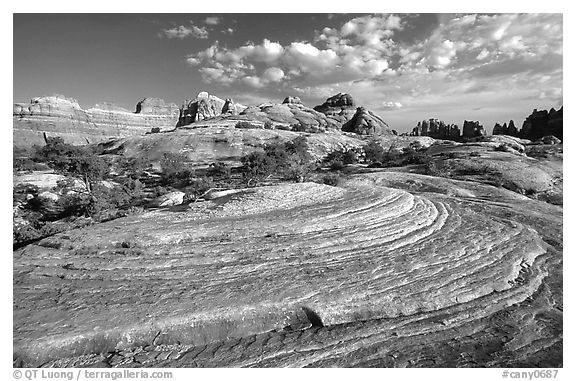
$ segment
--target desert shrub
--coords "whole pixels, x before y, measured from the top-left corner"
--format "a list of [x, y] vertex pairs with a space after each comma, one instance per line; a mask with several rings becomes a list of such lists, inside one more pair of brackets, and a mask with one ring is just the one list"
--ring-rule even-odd
[[299, 122], [291, 125], [290, 124], [290, 129], [291, 131], [300, 132], [306, 132], [307, 130], [307, 126], [301, 122]]
[[220, 162], [215, 162], [217, 163], [211, 163], [208, 169], [207, 174], [209, 176], [219, 179], [229, 179], [231, 176], [231, 166], [228, 164]]
[[400, 165], [419, 164], [426, 164], [432, 160], [431, 156], [422, 150], [418, 150], [411, 146], [404, 148], [402, 156], [400, 158], [401, 162], [399, 163]]
[[46, 222], [32, 221], [31, 223], [23, 225], [17, 225], [13, 226], [13, 244], [15, 249], [22, 245], [34, 241], [65, 231], [68, 227], [64, 224], [60, 224], [51, 222]]
[[76, 146], [65, 143], [62, 138], [56, 137], [48, 140], [46, 145], [41, 147], [35, 146], [35, 152], [33, 157], [33, 161], [45, 163], [58, 172], [69, 175], [80, 177], [85, 181], [88, 188], [90, 188], [90, 184], [95, 181], [104, 179], [108, 177], [110, 167], [106, 161], [95, 153], [95, 148]]
[[328, 185], [332, 186], [336, 186], [340, 184], [341, 182], [341, 176], [338, 174], [337, 174], [331, 173], [333, 174], [328, 174], [322, 177], [322, 183]]
[[305, 137], [299, 137], [291, 141], [266, 145], [263, 152], [253, 152], [241, 158], [242, 164], [242, 171], [246, 180], [254, 179], [259, 180], [272, 175], [279, 176], [287, 180], [294, 180], [301, 181], [305, 179], [314, 167], [311, 162], [312, 158], [308, 152], [308, 148]]
[[215, 183], [211, 178], [204, 176], [198, 177], [191, 179], [190, 183], [185, 189], [185, 193], [192, 195], [193, 198], [196, 198], [202, 195], [210, 189], [215, 187]]
[[150, 159], [141, 156], [128, 158], [124, 157], [120, 157], [118, 164], [119, 168], [124, 176], [133, 179], [140, 179], [144, 177], [144, 173], [151, 165]]
[[441, 161], [431, 160], [424, 164], [424, 174], [432, 176], [450, 178], [451, 176], [451, 168], [445, 163]]
[[274, 127], [271, 121], [267, 120], [264, 124], [264, 129], [273, 129]]
[[151, 189], [151, 196], [155, 198], [163, 195], [168, 193], [170, 191], [164, 187], [159, 185]]
[[379, 162], [383, 162], [386, 153], [385, 149], [377, 141], [371, 140], [365, 147], [364, 145], [365, 160], [370, 163]]
[[162, 170], [161, 177], [163, 185], [171, 185], [175, 187], [185, 186], [193, 175], [194, 172], [189, 163], [186, 155], [179, 153], [167, 152], [164, 153], [160, 163]]
[[275, 161], [271, 158], [264, 152], [253, 152], [247, 155], [246, 155], [241, 158], [242, 166], [242, 171], [244, 175], [247, 179], [259, 179], [267, 176], [273, 173], [276, 165]]
[[38, 163], [32, 160], [34, 154], [34, 150], [24, 148], [20, 147], [13, 147], [13, 171], [31, 171], [49, 169], [45, 164]]
[[344, 169], [345, 168], [345, 164], [342, 161], [338, 160], [333, 160], [329, 162], [329, 166], [331, 170], [335, 171], [339, 171]]
[[235, 128], [242, 129], [260, 129], [263, 127], [246, 121], [238, 121], [235, 126]]
[[340, 167], [340, 164], [345, 165], [358, 163], [361, 154], [360, 150], [352, 148], [348, 149], [344, 147], [343, 149], [335, 150], [329, 153], [325, 159], [325, 161], [332, 169], [332, 164], [337, 167]]

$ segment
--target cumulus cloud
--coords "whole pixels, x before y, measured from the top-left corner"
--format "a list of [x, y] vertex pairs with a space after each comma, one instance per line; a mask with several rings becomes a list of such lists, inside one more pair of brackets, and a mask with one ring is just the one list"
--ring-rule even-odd
[[164, 37], [171, 39], [175, 38], [179, 39], [183, 39], [187, 37], [193, 37], [199, 39], [208, 39], [208, 32], [205, 27], [200, 27], [193, 25], [192, 23], [188, 26], [181, 25], [173, 28], [163, 29], [159, 36]]
[[403, 107], [403, 105], [399, 102], [386, 101], [381, 103], [381, 105], [383, 109], [389, 109], [387, 110], [394, 109], [399, 109]]
[[[248, 43], [235, 48], [220, 47], [217, 43], [204, 50], [188, 55], [187, 62], [193, 66], [210, 67], [227, 71], [221, 65], [229, 68], [242, 66], [246, 69], [243, 77], [238, 82], [254, 87], [262, 87], [274, 82], [284, 81], [319, 85], [356, 80], [384, 75], [389, 71], [390, 59], [397, 47], [391, 37], [404, 26], [400, 17], [395, 15], [372, 15], [352, 18], [339, 28], [325, 28], [315, 36], [312, 41], [295, 41], [284, 44], [266, 39], [259, 43]], [[210, 81], [217, 81], [217, 77], [209, 76]], [[223, 79], [226, 83], [230, 83], [230, 78]], [[272, 73], [278, 74], [273, 80]], [[272, 72], [269, 68], [275, 68]]]
[[221, 23], [221, 18], [216, 16], [210, 16], [206, 18], [204, 22], [208, 25], [217, 25]]
[[271, 67], [271, 68], [266, 69], [263, 74], [263, 78], [268, 81], [271, 82], [278, 82], [284, 78], [285, 74], [283, 70], [279, 68], [275, 67]]
[[[562, 28], [562, 14], [510, 14], [478, 15], [474, 14], [449, 18], [439, 25], [429, 38], [424, 41], [404, 49], [403, 56], [406, 63], [416, 63], [421, 62], [434, 69], [455, 68], [477, 65], [479, 61], [489, 58], [498, 62], [503, 62], [510, 59], [523, 58], [528, 59], [533, 56], [543, 56], [548, 54], [561, 55], [563, 43]], [[424, 52], [424, 56], [418, 57], [417, 52]]]
[[230, 47], [221, 46], [218, 42], [203, 50], [192, 53], [186, 58], [189, 64], [199, 70], [204, 81], [227, 85], [241, 85], [264, 91], [296, 92], [301, 98], [320, 100], [339, 92], [349, 92], [358, 100], [358, 104], [369, 105], [378, 113], [404, 113], [409, 117], [410, 110], [421, 110], [423, 118], [439, 116], [440, 112], [459, 106], [460, 113], [475, 112], [482, 102], [484, 110], [500, 110], [513, 104], [562, 100], [562, 55], [563, 49], [562, 14], [505, 14], [471, 15], [443, 15], [437, 25], [425, 35], [410, 39], [403, 38], [409, 31], [413, 17], [393, 15], [375, 15], [352, 17], [338, 26], [321, 28], [307, 41], [291, 41], [282, 43], [268, 39]]

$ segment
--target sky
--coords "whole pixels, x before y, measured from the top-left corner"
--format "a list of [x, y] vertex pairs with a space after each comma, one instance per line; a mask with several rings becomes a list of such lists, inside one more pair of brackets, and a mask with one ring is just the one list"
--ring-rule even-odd
[[104, 100], [134, 111], [137, 102], [146, 97], [158, 97], [179, 105], [203, 91], [247, 105], [255, 105], [265, 102], [280, 102], [287, 96], [298, 96], [309, 108], [320, 104], [328, 97], [340, 92], [350, 93], [356, 102], [379, 115], [395, 130], [407, 132], [421, 120], [436, 118], [461, 126], [464, 120], [479, 120], [490, 134], [495, 123], [503, 123], [513, 119], [518, 127], [534, 108], [542, 109], [559, 108], [563, 103], [563, 15], [557, 13], [523, 14], [281, 14], [204, 13], [200, 14], [13, 14], [13, 102], [26, 102], [37, 96], [60, 94], [77, 99], [84, 109]]

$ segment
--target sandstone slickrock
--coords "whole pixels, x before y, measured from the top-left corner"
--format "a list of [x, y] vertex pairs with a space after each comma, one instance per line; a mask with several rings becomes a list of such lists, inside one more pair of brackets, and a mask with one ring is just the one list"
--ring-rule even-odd
[[417, 126], [412, 130], [411, 135], [414, 136], [429, 136], [435, 139], [450, 140], [458, 140], [460, 137], [460, 129], [457, 125], [453, 124], [448, 124], [436, 118], [431, 118], [431, 119], [418, 122]]
[[[197, 164], [208, 164], [218, 161], [228, 161], [239, 162], [241, 157], [255, 151], [262, 150], [265, 144], [285, 142], [302, 135], [295, 132], [277, 129], [273, 130], [261, 129], [239, 129], [233, 128], [237, 120], [227, 121], [232, 125], [224, 126], [220, 125], [229, 118], [220, 120], [219, 119], [198, 124], [207, 127], [190, 129], [186, 127], [162, 134], [156, 134], [120, 139], [105, 145], [104, 153], [113, 153], [129, 157], [138, 156], [144, 154], [151, 160], [156, 161], [161, 159], [163, 154], [167, 152], [179, 152], [185, 154], [189, 160]], [[352, 148], [361, 146], [365, 143], [358, 139], [338, 133], [318, 133], [310, 134], [306, 137], [312, 155], [317, 158], [321, 158], [331, 151], [345, 147]]]
[[[145, 102], [141, 113], [133, 113], [109, 103], [100, 103], [92, 108], [86, 110], [82, 109], [76, 100], [59, 95], [34, 98], [28, 103], [20, 103], [14, 104], [13, 113], [13, 137], [15, 146], [28, 147], [35, 144], [44, 145], [46, 137], [60, 136], [68, 143], [80, 145], [104, 141], [111, 138], [142, 135], [156, 127], [162, 130], [173, 129], [178, 121], [178, 112], [174, 105], [167, 105], [164, 109], [151, 107]], [[146, 113], [149, 111], [155, 111], [155, 113]]]
[[[440, 162], [442, 175], [448, 177], [491, 184], [528, 195], [551, 194], [562, 194], [563, 172], [562, 156], [540, 160], [521, 154], [525, 148], [524, 143], [527, 141], [502, 135], [488, 137], [480, 138], [465, 144], [456, 143], [450, 146], [444, 144], [432, 145], [427, 152], [434, 157], [444, 157]], [[495, 148], [504, 145], [515, 150], [499, 150]]]
[[[208, 202], [193, 204], [187, 212], [154, 211], [60, 234], [14, 252], [14, 355], [22, 366], [141, 366], [198, 367], [371, 366], [390, 367], [471, 366], [510, 367], [517, 366], [562, 367], [562, 267], [561, 244], [552, 246], [543, 240], [562, 239], [562, 213], [559, 207], [534, 201], [508, 191], [480, 184], [403, 173], [377, 172], [350, 178], [342, 188], [308, 183], [248, 189], [223, 204]], [[450, 195], [432, 187], [433, 180], [448, 189], [459, 186], [466, 196]], [[407, 186], [421, 182], [424, 186], [413, 192], [389, 188], [394, 180]]]
[[552, 135], [563, 141], [563, 106], [557, 111], [553, 108], [549, 111], [543, 110], [539, 111], [534, 109], [531, 115], [526, 118], [518, 135], [523, 138], [533, 140], [533, 141], [548, 135]]
[[465, 138], [472, 138], [481, 136], [486, 135], [486, 133], [483, 126], [477, 121], [471, 121], [465, 120], [463, 126], [462, 132], [462, 136]]
[[383, 119], [363, 107], [358, 107], [356, 112], [351, 119], [342, 125], [342, 131], [355, 133], [359, 135], [393, 135], [393, 134], [388, 125]]
[[485, 146], [489, 146], [495, 148], [509, 147], [511, 149], [516, 153], [523, 154], [525, 151], [525, 145], [531, 143], [530, 141], [525, 139], [521, 139], [517, 137], [505, 135], [494, 135], [490, 136], [482, 136], [472, 139], [468, 142], [478, 142]]

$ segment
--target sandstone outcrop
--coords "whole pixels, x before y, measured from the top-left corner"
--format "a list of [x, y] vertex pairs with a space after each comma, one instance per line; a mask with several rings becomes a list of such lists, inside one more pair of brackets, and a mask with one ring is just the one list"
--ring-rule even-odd
[[498, 123], [495, 124], [492, 135], [505, 135], [517, 137], [519, 132], [517, 128], [516, 128], [513, 120], [509, 120], [508, 126], [505, 122], [503, 126]]
[[462, 132], [462, 136], [465, 138], [473, 138], [486, 135], [486, 133], [483, 126], [477, 121], [471, 121], [465, 120], [463, 126]]
[[415, 136], [427, 136], [431, 137], [435, 139], [450, 140], [458, 140], [460, 137], [460, 129], [457, 125], [453, 124], [448, 124], [436, 118], [431, 118], [431, 119], [418, 122], [417, 126], [413, 129], [410, 135]]
[[145, 98], [137, 104], [136, 109], [136, 113], [139, 114], [165, 115], [173, 115], [179, 112], [178, 106], [174, 103], [166, 104], [164, 100], [159, 98]]
[[359, 135], [391, 135], [393, 134], [388, 125], [383, 119], [363, 107], [358, 107], [356, 112], [351, 119], [342, 126], [342, 131], [355, 133]]
[[227, 98], [223, 107], [222, 108], [222, 114], [227, 114], [236, 115], [238, 112], [237, 107], [233, 100], [229, 98]]
[[302, 104], [302, 102], [300, 98], [299, 97], [289, 96], [287, 97], [286, 97], [282, 103], [285, 104]]
[[541, 144], [549, 144], [547, 145], [561, 144], [562, 142], [561, 140], [556, 137], [552, 135], [547, 135], [537, 140], [536, 143]]
[[346, 93], [339, 93], [329, 98], [321, 105], [315, 106], [313, 109], [324, 114], [335, 120], [341, 124], [343, 124], [350, 120], [356, 112], [356, 104], [352, 96]]
[[534, 109], [531, 115], [526, 118], [519, 133], [520, 137], [534, 141], [548, 135], [552, 135], [563, 141], [563, 107], [557, 111], [553, 108], [548, 111], [544, 110], [539, 111]]
[[[76, 100], [59, 95], [34, 98], [28, 103], [19, 103], [14, 105], [13, 112], [13, 131], [14, 145], [24, 147], [36, 144], [41, 145], [45, 144], [46, 137], [58, 136], [63, 138], [66, 143], [80, 145], [105, 141], [111, 138], [142, 135], [155, 127], [164, 130], [173, 129], [178, 121], [178, 110], [172, 105], [166, 105], [164, 109], [157, 107], [152, 107], [148, 101], [144, 100], [140, 112], [136, 113], [117, 107], [110, 103], [100, 103], [92, 108], [86, 110], [82, 109]], [[166, 111], [163, 115], [162, 110]]]
[[200, 92], [194, 100], [186, 100], [180, 109], [180, 114], [178, 124], [178, 126], [184, 126], [215, 117], [224, 114], [236, 114], [245, 108], [244, 106], [235, 103], [230, 99], [224, 100], [214, 95], [209, 94], [206, 92]]
[[185, 193], [180, 191], [173, 191], [158, 197], [151, 201], [150, 205], [154, 207], [163, 207], [179, 205], [183, 203], [184, 199]]

